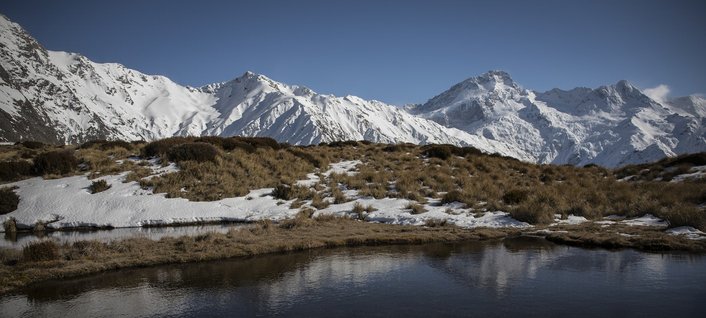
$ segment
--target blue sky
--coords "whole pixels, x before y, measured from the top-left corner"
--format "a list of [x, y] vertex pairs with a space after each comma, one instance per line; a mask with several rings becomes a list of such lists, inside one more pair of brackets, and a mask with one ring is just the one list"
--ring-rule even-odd
[[557, 87], [567, 89], [577, 86], [595, 87], [625, 79], [644, 89], [666, 83], [674, 96], [706, 92], [706, 1], [571, 1], [363, 1], [156, 1], [63, 1], [5, 0], [0, 3], [0, 12], [19, 23], [49, 49], [80, 53], [97, 62], [117, 62], [146, 73], [166, 75], [181, 84], [196, 86], [235, 78], [250, 69], [284, 83], [305, 85], [320, 93], [350, 94], [395, 104], [423, 102], [460, 81], [492, 69], [505, 70], [524, 87], [541, 91]]

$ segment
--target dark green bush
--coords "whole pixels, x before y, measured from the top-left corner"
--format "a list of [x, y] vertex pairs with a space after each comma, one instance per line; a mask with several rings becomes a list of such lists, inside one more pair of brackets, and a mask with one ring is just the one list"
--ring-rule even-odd
[[177, 162], [186, 161], [191, 161], [204, 162], [209, 161], [214, 162], [218, 154], [218, 150], [211, 144], [200, 142], [195, 142], [191, 143], [187, 143], [174, 146], [167, 151], [167, 158], [171, 161]]
[[16, 181], [21, 179], [26, 176], [30, 176], [34, 175], [34, 171], [33, 166], [30, 162], [26, 161], [10, 161], [6, 162], [0, 162], [0, 181]]
[[18, 188], [16, 187], [4, 187], [0, 189], [0, 215], [8, 214], [16, 210], [18, 206], [20, 198], [13, 190]]
[[38, 175], [58, 174], [62, 175], [67, 174], [73, 171], [77, 168], [78, 162], [72, 151], [66, 150], [58, 150], [39, 154], [34, 160], [34, 172]]

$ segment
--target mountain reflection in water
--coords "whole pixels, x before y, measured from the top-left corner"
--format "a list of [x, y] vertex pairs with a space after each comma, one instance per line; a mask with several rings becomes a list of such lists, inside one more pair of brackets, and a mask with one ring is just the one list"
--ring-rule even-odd
[[590, 250], [556, 245], [541, 239], [520, 238], [496, 242], [474, 242], [451, 244], [323, 249], [287, 254], [260, 256], [244, 259], [124, 270], [75, 279], [48, 282], [25, 290], [21, 293], [0, 299], [0, 312], [9, 316], [43, 316], [61, 312], [73, 316], [109, 316], [118, 315], [141, 316], [164, 315], [186, 316], [209, 315], [232, 315], [357, 316], [386, 316], [390, 315], [427, 316], [463, 315], [496, 316], [514, 315], [535, 316], [570, 314], [574, 316], [652, 316], [656, 315], [697, 316], [706, 308], [701, 300], [706, 294], [705, 259], [697, 255], [673, 253], [651, 254], [629, 250], [613, 251], [598, 249]]

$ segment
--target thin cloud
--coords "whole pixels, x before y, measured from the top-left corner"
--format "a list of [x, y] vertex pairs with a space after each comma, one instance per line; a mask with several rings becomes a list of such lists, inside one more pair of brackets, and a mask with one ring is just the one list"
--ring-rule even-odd
[[670, 90], [669, 86], [664, 84], [661, 84], [653, 88], [643, 89], [643, 93], [649, 97], [661, 103], [667, 101], [667, 98], [670, 92]]

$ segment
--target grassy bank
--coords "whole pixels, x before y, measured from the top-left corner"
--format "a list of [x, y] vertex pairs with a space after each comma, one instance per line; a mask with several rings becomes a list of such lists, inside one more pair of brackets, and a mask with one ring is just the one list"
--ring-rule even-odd
[[61, 245], [48, 241], [29, 245], [22, 250], [0, 250], [0, 295], [21, 287], [50, 279], [78, 276], [123, 268], [214, 260], [263, 254], [296, 251], [315, 248], [368, 245], [399, 244], [418, 244], [432, 242], [450, 242], [468, 240], [499, 239], [511, 234], [520, 234], [515, 230], [493, 229], [464, 229], [446, 226], [436, 227], [418, 227], [368, 223], [344, 218], [327, 217], [313, 218], [301, 216], [276, 224], [269, 222], [258, 223], [247, 229], [232, 230], [226, 234], [211, 233], [193, 237], [167, 238], [155, 241], [144, 238], [137, 238], [107, 243], [84, 241]]
[[297, 217], [275, 224], [268, 221], [257, 223], [248, 228], [232, 230], [226, 234], [210, 233], [193, 237], [165, 238], [155, 241], [144, 238], [137, 238], [105, 243], [94, 241], [83, 241], [61, 245], [48, 241], [31, 244], [21, 250], [0, 250], [0, 295], [7, 293], [27, 285], [51, 279], [73, 277], [124, 268], [225, 259], [271, 253], [278, 253], [310, 249], [349, 246], [403, 244], [417, 244], [433, 242], [453, 242], [475, 240], [501, 239], [509, 236], [542, 234], [549, 240], [557, 243], [589, 247], [623, 248], [627, 247], [650, 251], [679, 250], [698, 252], [706, 252], [706, 240], [691, 240], [666, 234], [655, 228], [616, 225], [607, 227], [591, 224], [553, 226], [550, 231], [507, 229], [491, 229], [487, 228], [465, 229], [447, 225], [420, 227], [370, 223], [352, 219], [327, 216], [314, 218], [301, 214]]

